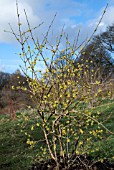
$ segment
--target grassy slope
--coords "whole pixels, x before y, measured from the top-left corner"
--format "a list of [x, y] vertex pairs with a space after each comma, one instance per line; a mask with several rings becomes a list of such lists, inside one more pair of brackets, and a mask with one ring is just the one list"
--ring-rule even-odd
[[[28, 147], [26, 143], [26, 137], [24, 134], [20, 133], [20, 129], [17, 125], [17, 121], [13, 121], [9, 120], [7, 116], [1, 116], [0, 127], [0, 169], [3, 170], [20, 170], [22, 169], [27, 170], [30, 165], [32, 161], [32, 158], [37, 154], [37, 149], [31, 150]], [[114, 102], [110, 103], [108, 108], [106, 107], [107, 105], [107, 101], [103, 103], [101, 103], [101, 106], [96, 107], [95, 110], [99, 110], [103, 113], [103, 117], [104, 116], [110, 115], [108, 114], [111, 113], [111, 118], [105, 122], [104, 123], [110, 130], [114, 132]], [[97, 153], [96, 151], [96, 156], [102, 156], [109, 158], [114, 156], [114, 135], [112, 135], [108, 140], [103, 142], [99, 143], [101, 146], [101, 151]]]
[[5, 118], [1, 120], [0, 125], [0, 144], [1, 142], [0, 149], [0, 169], [3, 170], [18, 170], [22, 169], [26, 170], [30, 164], [32, 159], [33, 153], [28, 147], [26, 143], [26, 136], [21, 133], [20, 134], [20, 129], [17, 125], [17, 121], [11, 121], [7, 119], [9, 118]]
[[109, 135], [109, 133], [107, 133], [108, 135], [110, 137], [106, 138], [107, 135], [105, 134], [106, 136], [104, 136], [104, 140], [97, 142], [96, 141], [96, 145], [99, 145], [100, 146], [100, 150], [97, 152], [93, 154], [95, 156], [100, 158], [104, 157], [102, 158], [107, 158], [111, 160], [114, 160], [114, 99], [112, 102], [108, 101], [106, 101], [102, 103], [101, 104], [100, 106], [96, 107], [94, 111], [99, 111], [103, 114], [101, 114], [101, 119], [102, 121], [102, 117], [103, 115], [103, 119], [107, 121], [105, 121], [103, 122], [103, 126], [104, 124], [106, 128], [110, 130], [113, 134]]

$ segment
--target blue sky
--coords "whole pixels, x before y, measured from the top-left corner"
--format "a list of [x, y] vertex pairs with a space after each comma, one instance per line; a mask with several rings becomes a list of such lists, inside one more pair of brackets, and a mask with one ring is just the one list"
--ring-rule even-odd
[[[31, 25], [35, 26], [44, 21], [44, 23], [41, 28], [40, 27], [36, 35], [39, 35], [39, 39], [43, 38], [42, 37], [42, 33], [44, 33], [48, 27], [55, 13], [57, 12], [57, 16], [53, 25], [53, 30], [55, 35], [59, 34], [62, 27], [65, 23], [65, 30], [69, 35], [71, 41], [72, 41], [77, 32], [79, 28], [81, 29], [80, 42], [84, 40], [85, 38], [91, 34], [99, 20], [100, 17], [107, 3], [109, 3], [109, 5], [106, 13], [102, 21], [98, 30], [98, 33], [105, 30], [107, 26], [112, 24], [114, 21], [114, 0], [60, 0], [18, 0], [19, 7], [19, 11], [21, 15], [21, 20], [25, 29], [26, 29], [26, 24], [25, 17], [23, 13], [23, 9], [26, 9]], [[16, 42], [14, 36], [9, 33], [4, 32], [4, 30], [10, 30], [8, 24], [10, 22], [13, 27], [16, 33], [17, 31], [17, 24], [16, 9], [15, 0], [0, 0], [0, 71], [10, 72], [11, 73], [18, 69], [20, 64], [22, 64], [22, 63], [18, 55], [17, 55], [20, 51], [21, 50], [19, 44]]]

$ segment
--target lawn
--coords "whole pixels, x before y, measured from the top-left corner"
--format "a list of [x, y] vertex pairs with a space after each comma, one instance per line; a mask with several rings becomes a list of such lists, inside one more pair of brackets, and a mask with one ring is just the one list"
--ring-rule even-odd
[[[23, 133], [21, 133], [21, 128], [18, 124], [20, 120], [19, 119], [13, 120], [9, 120], [11, 119], [7, 116], [9, 115], [1, 115], [0, 118], [1, 118], [0, 123], [0, 169], [3, 170], [28, 170], [31, 165], [33, 164], [35, 156], [43, 153], [38, 153], [38, 151], [41, 143], [32, 149], [26, 144], [27, 136]], [[102, 112], [101, 117], [101, 119], [105, 117], [106, 118], [106, 122], [105, 120], [104, 124], [110, 131], [114, 132], [114, 101], [109, 101], [105, 100], [107, 101], [102, 102], [97, 106], [93, 109], [93, 112], [99, 111]], [[107, 158], [111, 160], [114, 158], [114, 135], [112, 134], [107, 140], [104, 135], [104, 140], [100, 141], [96, 141], [95, 144], [100, 146], [100, 150], [92, 154], [96, 157], [102, 158], [103, 157]], [[40, 133], [39, 129], [36, 129], [34, 136], [37, 139], [41, 139], [42, 138], [42, 134]], [[28, 124], [28, 129], [26, 129], [26, 132], [30, 132], [31, 121], [29, 126]]]

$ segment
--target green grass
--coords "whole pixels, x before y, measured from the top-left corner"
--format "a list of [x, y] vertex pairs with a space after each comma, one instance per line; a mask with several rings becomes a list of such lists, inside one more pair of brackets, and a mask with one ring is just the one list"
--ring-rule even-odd
[[[8, 116], [5, 115], [3, 116], [4, 115], [0, 116], [0, 163], [0, 169], [3, 170], [28, 170], [28, 169], [33, 162], [34, 158], [35, 158], [36, 154], [42, 154], [39, 150], [40, 144], [35, 147], [34, 149], [30, 149], [26, 143], [27, 137], [27, 136], [20, 132], [21, 128], [16, 124], [18, 124], [18, 120], [10, 120]], [[105, 123], [104, 121], [104, 124], [107, 128], [113, 132], [114, 132], [114, 101], [105, 101], [99, 104], [101, 105], [96, 107], [93, 111], [94, 112], [98, 111], [102, 112], [101, 116], [101, 120], [103, 116], [103, 118], [107, 119]], [[101, 158], [103, 157], [111, 159], [114, 155], [114, 135], [110, 135], [110, 136], [106, 141], [104, 136], [104, 140], [96, 142], [95, 144], [100, 146], [100, 150], [94, 153], [94, 156]], [[40, 129], [36, 128], [34, 134], [34, 138], [39, 139], [43, 138], [42, 137], [42, 135]], [[32, 120], [27, 127], [26, 132], [30, 132], [30, 128], [33, 120]], [[110, 114], [111, 116], [108, 120], [107, 118]], [[108, 104], [108, 108], [107, 106]]]
[[32, 159], [33, 158], [35, 153], [31, 150], [29, 148], [27, 144], [26, 143], [26, 136], [20, 132], [20, 128], [21, 127], [17, 126], [17, 121], [12, 121], [7, 117], [5, 117], [1, 119], [0, 124], [0, 159], [0, 169], [3, 170], [19, 170], [23, 169], [26, 170], [30, 166]]
[[96, 158], [100, 158], [103, 159], [101, 158], [110, 159], [108, 160], [113, 161], [114, 159], [114, 100], [110, 101], [111, 102], [107, 101], [104, 101], [100, 106], [96, 107], [93, 111], [94, 112], [98, 111], [102, 113], [101, 114], [100, 119], [103, 120], [101, 119], [106, 120], [103, 123], [108, 130], [111, 130], [109, 131], [113, 133], [111, 134], [108, 132], [103, 134], [103, 137], [104, 139], [95, 143], [96, 146], [99, 146], [100, 150], [95, 152], [94, 154], [93, 152], [93, 156], [98, 157]]

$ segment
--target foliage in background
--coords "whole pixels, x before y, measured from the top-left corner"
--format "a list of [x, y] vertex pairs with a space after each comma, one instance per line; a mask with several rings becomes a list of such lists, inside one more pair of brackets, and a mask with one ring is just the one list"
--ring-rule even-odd
[[[28, 88], [28, 84], [25, 77], [17, 70], [15, 73], [11, 74], [0, 72], [0, 114], [11, 114], [13, 109], [15, 110], [15, 112], [18, 110], [27, 108], [28, 106], [29, 105], [33, 107], [34, 106], [32, 101], [29, 97], [29, 93], [25, 92], [27, 91], [23, 91], [20, 89], [14, 89], [14, 86], [19, 86], [19, 84], [23, 84], [24, 88]], [[19, 78], [19, 82], [18, 80]], [[13, 87], [13, 91], [12, 89]], [[12, 110], [11, 108], [12, 106]]]

